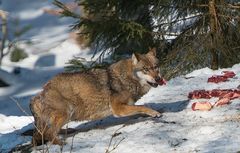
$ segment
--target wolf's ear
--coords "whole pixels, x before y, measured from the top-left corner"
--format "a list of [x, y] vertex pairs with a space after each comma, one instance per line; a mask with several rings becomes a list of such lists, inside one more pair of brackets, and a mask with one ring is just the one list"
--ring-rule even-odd
[[156, 48], [155, 47], [153, 48], [149, 48], [149, 52], [146, 54], [151, 55], [156, 57]]
[[133, 53], [132, 56], [132, 61], [135, 66], [139, 61], [140, 59], [140, 55], [136, 53]]

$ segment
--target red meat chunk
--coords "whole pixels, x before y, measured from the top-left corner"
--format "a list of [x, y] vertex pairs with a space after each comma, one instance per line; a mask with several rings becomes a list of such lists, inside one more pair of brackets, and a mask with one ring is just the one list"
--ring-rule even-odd
[[220, 76], [216, 75], [218, 76], [213, 76], [209, 78], [208, 77], [208, 82], [218, 83], [221, 82], [226, 82], [228, 79], [228, 77], [224, 76]]
[[163, 78], [161, 79], [157, 82], [159, 85], [166, 85], [167, 81]]
[[208, 77], [208, 82], [219, 83], [220, 82], [224, 82], [228, 80], [228, 78], [233, 78], [236, 74], [232, 71], [223, 71], [223, 75], [215, 75], [209, 78]]
[[[192, 92], [189, 93], [188, 97], [191, 99], [196, 99], [203, 98], [208, 99], [212, 97], [219, 97], [219, 100], [213, 105], [216, 106], [220, 106], [225, 105], [230, 103], [231, 101], [232, 100], [236, 98], [240, 98], [240, 90], [236, 89], [235, 90], [229, 89], [215, 89], [210, 91], [202, 90], [196, 90]], [[197, 102], [192, 104], [192, 109], [195, 110], [209, 110], [212, 108], [212, 104], [210, 108], [210, 104], [212, 103], [206, 102]]]
[[225, 76], [229, 78], [233, 78], [236, 74], [232, 71], [223, 71], [224, 75]]

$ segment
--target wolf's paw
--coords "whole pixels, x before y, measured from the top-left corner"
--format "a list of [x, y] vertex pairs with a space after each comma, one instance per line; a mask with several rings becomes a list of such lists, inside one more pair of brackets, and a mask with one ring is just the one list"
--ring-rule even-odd
[[152, 111], [150, 115], [149, 113], [150, 116], [155, 118], [159, 118], [163, 115], [162, 114], [156, 111]]

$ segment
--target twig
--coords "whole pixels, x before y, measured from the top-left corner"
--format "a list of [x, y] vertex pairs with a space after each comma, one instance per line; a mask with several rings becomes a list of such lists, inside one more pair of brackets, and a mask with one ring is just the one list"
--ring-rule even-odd
[[72, 153], [73, 147], [73, 143], [75, 135], [75, 133], [72, 138], [70, 149], [70, 153]]
[[[30, 116], [22, 107], [17, 100], [12, 97], [8, 97], [14, 102], [15, 102], [15, 103], [19, 108], [25, 115]], [[21, 133], [20, 130], [19, 130], [14, 126], [11, 124], [11, 125], [15, 130], [16, 131], [20, 134]], [[29, 119], [33, 122], [33, 121], [30, 117]], [[25, 136], [24, 139], [26, 140]], [[9, 124], [10, 124], [10, 123], [9, 122]], [[31, 145], [31, 147], [32, 147], [32, 146]]]
[[[10, 98], [14, 103], [15, 101], [15, 103], [24, 114], [28, 116], [33, 116], [31, 115], [25, 111], [16, 99], [10, 96]], [[36, 124], [33, 124], [34, 126], [41, 135], [43, 133], [34, 125]], [[35, 122], [31, 119], [29, 119], [33, 122]], [[44, 130], [46, 127], [45, 125], [45, 127]]]
[[[25, 111], [16, 99], [15, 100], [12, 96], [8, 97], [14, 102], [15, 102], [15, 103], [24, 114], [28, 116], [33, 116], [31, 115]], [[33, 121], [32, 118], [31, 121]]]
[[105, 152], [105, 153], [109, 153], [116, 149], [125, 138], [123, 138], [117, 143], [115, 142], [111, 150], [110, 149], [110, 148], [112, 144], [113, 138], [121, 134], [121, 132], [118, 132], [118, 131], [126, 126], [125, 124], [119, 128], [113, 133], [109, 142], [108, 147]]
[[159, 25], [154, 25], [153, 27], [155, 28], [160, 27], [164, 25], [174, 24], [178, 22], [184, 21], [195, 18], [200, 17], [206, 15], [204, 14], [199, 14], [195, 15], [187, 17], [174, 20], [170, 22], [166, 22], [158, 24]]
[[[44, 132], [47, 125], [46, 124], [44, 128], [42, 132], [39, 128], [38, 130], [38, 127], [33, 123], [33, 126], [34, 126], [37, 131], [41, 134], [42, 138], [42, 142], [43, 148], [42, 147], [43, 153], [45, 153], [44, 140], [44, 136], [43, 132]], [[9, 98], [15, 103], [24, 114], [28, 116], [33, 116], [31, 115], [25, 111], [16, 99], [10, 96]], [[47, 145], [46, 152], [50, 152], [49, 151], [48, 147], [49, 148]], [[32, 122], [34, 122], [32, 119], [30, 119]], [[33, 147], [35, 147], [34, 145]]]

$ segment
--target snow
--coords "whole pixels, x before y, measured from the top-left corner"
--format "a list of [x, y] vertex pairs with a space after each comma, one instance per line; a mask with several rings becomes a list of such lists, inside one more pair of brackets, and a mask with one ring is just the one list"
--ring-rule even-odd
[[23, 116], [11, 116], [7, 117], [7, 116], [1, 114], [0, 116], [0, 120], [3, 126], [0, 127], [0, 130], [2, 134], [10, 133], [11, 132], [15, 130], [16, 129], [20, 129], [24, 126], [25, 126], [33, 122], [33, 117]]
[[[107, 118], [97, 121], [72, 122], [64, 127], [80, 130], [73, 135], [66, 136], [66, 144], [62, 148], [55, 145], [48, 145], [49, 152], [79, 152], [79, 151], [87, 153], [98, 152], [105, 152], [110, 142], [111, 137], [117, 131], [118, 135], [113, 138], [112, 143], [109, 148], [110, 151], [115, 145], [114, 153], [130, 153], [134, 152], [144, 153], [167, 152], [178, 152], [182, 153], [189, 152], [235, 152], [239, 151], [240, 135], [239, 126], [239, 121], [240, 99], [233, 100], [231, 104], [220, 107], [216, 107], [209, 111], [191, 111], [191, 105], [194, 101], [187, 98], [189, 92], [198, 89], [235, 89], [240, 83], [240, 63], [231, 68], [214, 71], [205, 68], [193, 71], [185, 76], [180, 76], [168, 81], [167, 85], [152, 89], [137, 102], [137, 105], [144, 104], [162, 112], [162, 118], [155, 118], [138, 116], [121, 118], [115, 118], [111, 116]], [[3, 107], [1, 99], [1, 112], [0, 119], [1, 123], [0, 130], [1, 135], [0, 138], [1, 148], [3, 151], [7, 151], [19, 144], [28, 143], [30, 142], [31, 137], [22, 136], [19, 134], [34, 127], [31, 125], [33, 118], [29, 114], [27, 115], [13, 107], [15, 105], [13, 101]], [[17, 92], [13, 94], [16, 98], [25, 110], [29, 113], [27, 106], [31, 97], [41, 90], [41, 85], [36, 86], [32, 89], [33, 85], [28, 85], [24, 92]], [[211, 83], [207, 83], [207, 78], [212, 75], [216, 74], [220, 74], [224, 70], [232, 70], [238, 75], [227, 82], [217, 84]], [[47, 71], [42, 72], [37, 69], [31, 73], [32, 82], [40, 79]], [[32, 151], [37, 153], [44, 146], [39, 146]], [[53, 68], [47, 70], [48, 73], [56, 73]], [[48, 80], [50, 78], [44, 78], [43, 82]], [[27, 80], [22, 82], [27, 84]], [[213, 102], [217, 99], [211, 99]], [[194, 78], [186, 78], [190, 76]], [[24, 74], [22, 78], [24, 81]]]
[[[79, 132], [61, 137], [66, 137], [66, 143], [63, 147], [48, 144], [44, 146], [33, 148], [32, 152], [41, 152], [42, 147], [48, 148], [48, 152], [76, 152], [93, 153], [104, 152], [113, 149], [112, 153], [130, 153], [134, 152], [143, 153], [171, 152], [184, 153], [188, 152], [191, 153], [199, 152], [203, 153], [222, 152], [236, 153], [239, 149], [240, 138], [239, 121], [240, 99], [233, 100], [231, 104], [220, 107], [216, 107], [209, 111], [191, 111], [191, 104], [196, 101], [187, 98], [189, 92], [200, 89], [235, 89], [240, 83], [240, 64], [236, 64], [232, 68], [220, 69], [216, 71], [206, 68], [196, 70], [184, 76], [179, 76], [168, 81], [167, 85], [153, 88], [136, 103], [138, 105], [146, 105], [163, 113], [161, 118], [154, 118], [142, 116], [138, 116], [119, 118], [109, 117], [96, 121], [69, 122], [64, 128], [75, 128]], [[12, 86], [0, 88], [0, 152], [8, 152], [18, 145], [24, 145], [29, 144], [31, 140], [31, 136], [23, 136], [22, 133], [33, 128], [33, 118], [29, 109], [29, 102], [32, 97], [42, 90], [42, 86], [55, 75], [63, 71], [63, 68], [69, 60], [76, 56], [84, 57], [88, 60], [91, 60], [91, 52], [87, 49], [80, 49], [69, 37], [69, 25], [73, 21], [66, 19], [60, 18], [42, 13], [42, 8], [53, 8], [50, 1], [34, 0], [25, 0], [21, 3], [16, 0], [2, 1], [2, 6], [13, 15], [17, 15], [25, 24], [32, 23], [33, 28], [22, 37], [34, 40], [34, 45], [30, 45], [23, 43], [19, 44], [30, 54], [29, 57], [17, 63], [12, 63], [7, 55], [3, 61], [2, 71], [0, 69], [0, 76]], [[217, 84], [213, 83], [206, 83], [209, 76], [222, 74], [220, 73], [225, 70], [229, 70], [234, 71], [237, 75], [229, 81]], [[16, 67], [20, 67], [20, 74], [13, 74], [12, 72]], [[27, 8], [23, 3], [28, 4]], [[211, 102], [217, 99], [210, 99]], [[19, 5], [15, 7], [14, 3]], [[111, 136], [115, 133], [114, 137]], [[112, 137], [112, 143], [110, 143]]]

